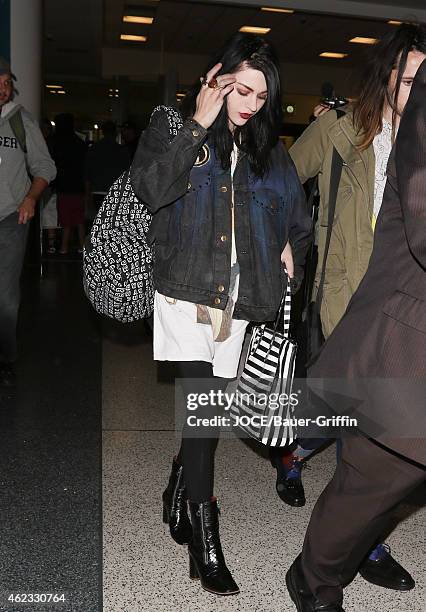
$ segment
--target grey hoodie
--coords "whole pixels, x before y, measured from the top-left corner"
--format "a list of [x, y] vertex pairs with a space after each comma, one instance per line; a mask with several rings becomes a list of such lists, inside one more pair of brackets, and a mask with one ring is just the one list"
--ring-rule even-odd
[[[30, 176], [43, 178], [49, 183], [56, 177], [56, 167], [50, 156], [43, 136], [35, 120], [23, 107], [13, 102], [9, 102], [1, 108], [0, 125], [0, 221], [17, 210], [32, 185]], [[26, 133], [27, 156], [22, 150], [12, 130], [8, 119], [20, 109]]]

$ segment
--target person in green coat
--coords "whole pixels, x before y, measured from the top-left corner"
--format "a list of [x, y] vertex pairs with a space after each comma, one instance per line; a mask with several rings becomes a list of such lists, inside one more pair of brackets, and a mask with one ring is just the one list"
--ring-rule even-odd
[[[333, 152], [334, 147], [344, 161], [337, 197], [333, 228], [326, 264], [324, 288], [321, 310], [322, 329], [326, 339], [339, 322], [366, 272], [372, 251], [375, 224], [381, 206], [386, 180], [387, 163], [399, 125], [400, 118], [409, 96], [413, 80], [420, 65], [426, 56], [426, 27], [405, 24], [386, 35], [373, 49], [362, 83], [362, 89], [356, 103], [345, 108], [345, 114], [338, 119], [335, 112], [324, 107], [318, 109], [318, 117], [294, 144], [289, 151], [302, 183], [318, 175], [320, 202], [317, 227], [318, 259], [314, 291], [318, 286], [321, 275], [328, 221], [328, 205]], [[272, 459], [277, 471], [276, 491], [284, 502], [292, 506], [304, 506], [305, 500], [301, 471], [312, 451], [312, 443], [303, 448], [303, 440], [299, 440], [299, 445], [294, 451]], [[394, 590], [408, 590], [416, 586], [413, 577], [393, 559], [388, 546], [379, 544], [364, 561], [359, 573], [368, 581]], [[321, 447], [327, 440], [317, 440], [317, 447]]]

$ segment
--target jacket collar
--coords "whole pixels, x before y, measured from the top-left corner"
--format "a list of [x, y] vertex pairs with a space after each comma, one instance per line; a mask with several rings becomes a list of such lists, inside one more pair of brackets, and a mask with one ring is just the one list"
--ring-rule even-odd
[[[358, 148], [361, 143], [361, 137], [357, 132], [353, 124], [353, 115], [352, 111], [349, 111], [341, 118], [330, 126], [329, 135], [331, 140], [336, 148], [342, 156], [345, 161], [350, 161], [351, 157], [356, 153], [358, 153], [362, 156], [363, 152]], [[344, 159], [348, 156], [348, 160]]]

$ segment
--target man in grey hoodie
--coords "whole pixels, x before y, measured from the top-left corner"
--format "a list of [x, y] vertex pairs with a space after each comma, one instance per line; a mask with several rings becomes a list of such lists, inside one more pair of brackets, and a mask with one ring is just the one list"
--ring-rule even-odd
[[0, 57], [0, 386], [13, 386], [15, 381], [14, 363], [17, 358], [16, 327], [20, 296], [20, 279], [25, 251], [28, 228], [28, 223], [34, 215], [36, 203], [47, 186], [56, 176], [55, 165], [49, 154], [42, 134], [36, 122], [27, 111], [13, 101], [14, 93], [13, 82], [15, 78], [7, 61]]

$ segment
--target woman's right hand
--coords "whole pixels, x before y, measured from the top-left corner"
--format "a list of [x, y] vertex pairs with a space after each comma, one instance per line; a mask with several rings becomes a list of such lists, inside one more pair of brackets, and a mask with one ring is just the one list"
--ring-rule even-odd
[[313, 111], [313, 115], [317, 118], [325, 114], [332, 109], [328, 105], [321, 103], [315, 107]]
[[[218, 88], [211, 88], [204, 84], [202, 85], [196, 100], [196, 109], [193, 118], [196, 121], [203, 127], [207, 129], [214, 123], [223, 105], [226, 96], [233, 90], [236, 79], [234, 75], [225, 74], [217, 77]], [[206, 83], [209, 83], [221, 69], [222, 64], [218, 63], [206, 74]]]

